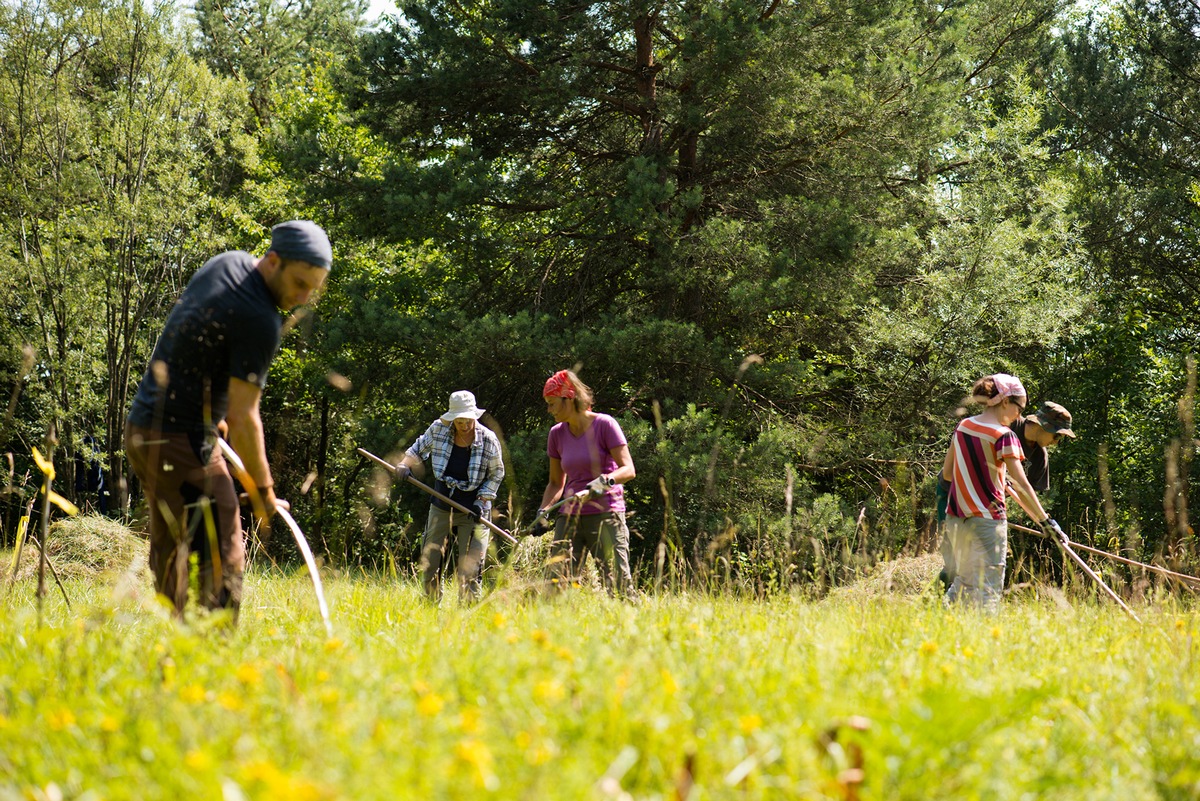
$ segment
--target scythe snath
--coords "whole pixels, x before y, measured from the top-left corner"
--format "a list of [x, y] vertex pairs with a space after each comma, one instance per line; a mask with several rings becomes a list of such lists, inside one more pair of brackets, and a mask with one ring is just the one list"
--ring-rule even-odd
[[[277, 506], [275, 512], [288, 526], [305, 561], [313, 584], [323, 622], [328, 636], [333, 637], [333, 630], [323, 589], [322, 581], [311, 548], [297, 523], [289, 511], [281, 506]], [[234, 474], [250, 496], [253, 507], [260, 516], [265, 511], [256, 485], [239, 457], [228, 442], [218, 437], [217, 441], [223, 454], [234, 470]]]

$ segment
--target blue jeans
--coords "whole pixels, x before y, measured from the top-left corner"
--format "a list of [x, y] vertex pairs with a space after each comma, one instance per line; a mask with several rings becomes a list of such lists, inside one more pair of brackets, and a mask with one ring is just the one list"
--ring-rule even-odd
[[954, 571], [953, 581], [945, 596], [947, 603], [965, 602], [991, 613], [997, 612], [1003, 588], [1006, 564], [1007, 540], [1007, 521], [976, 517], [962, 518], [946, 516], [946, 544], [949, 548], [947, 567]]

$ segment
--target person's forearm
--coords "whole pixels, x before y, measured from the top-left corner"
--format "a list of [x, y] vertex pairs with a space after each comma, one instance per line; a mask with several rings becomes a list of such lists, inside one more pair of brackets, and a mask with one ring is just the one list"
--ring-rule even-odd
[[561, 484], [556, 485], [552, 484], [548, 484], [545, 490], [538, 508], [545, 508], [555, 502], [561, 494], [564, 486]]
[[273, 487], [273, 480], [266, 453], [263, 429], [260, 416], [256, 412], [248, 414], [242, 419], [229, 419], [229, 441], [235, 451], [242, 460], [248, 474], [259, 490]]
[[478, 491], [479, 497], [484, 498], [493, 499], [497, 497], [505, 473], [503, 463], [498, 457], [488, 462], [486, 476], [480, 486]]
[[1013, 486], [1018, 496], [1018, 500], [1026, 512], [1032, 515], [1034, 522], [1039, 524], [1046, 520], [1049, 516], [1037, 496], [1026, 476], [1022, 473], [1017, 473], [1011, 476]]
[[605, 474], [617, 484], [624, 484], [636, 477], [636, 472], [632, 465], [619, 465], [616, 469]]

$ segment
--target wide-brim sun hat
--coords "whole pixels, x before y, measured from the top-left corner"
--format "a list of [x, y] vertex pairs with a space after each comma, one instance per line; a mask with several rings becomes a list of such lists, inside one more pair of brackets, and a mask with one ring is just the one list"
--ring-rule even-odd
[[471, 391], [454, 391], [450, 397], [449, 408], [440, 418], [443, 423], [449, 424], [460, 418], [478, 419], [487, 410], [477, 407], [475, 397]]

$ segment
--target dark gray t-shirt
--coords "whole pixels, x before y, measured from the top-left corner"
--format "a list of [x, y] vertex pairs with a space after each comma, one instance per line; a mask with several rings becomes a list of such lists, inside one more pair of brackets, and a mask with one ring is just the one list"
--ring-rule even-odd
[[[232, 251], [213, 257], [195, 273], [170, 313], [134, 399], [129, 419], [133, 425], [165, 431], [207, 433], [227, 414], [229, 377], [239, 378], [262, 388], [265, 384], [268, 369], [279, 348], [282, 318], [261, 274], [255, 268], [255, 259], [244, 251]], [[159, 387], [154, 377], [154, 362], [164, 362], [167, 369], [167, 385]]]
[[1008, 426], [1019, 437], [1026, 459], [1023, 468], [1030, 483], [1034, 490], [1039, 493], [1047, 491], [1049, 487], [1048, 448], [1035, 444], [1027, 439], [1025, 433], [1026, 419], [1021, 417]]

